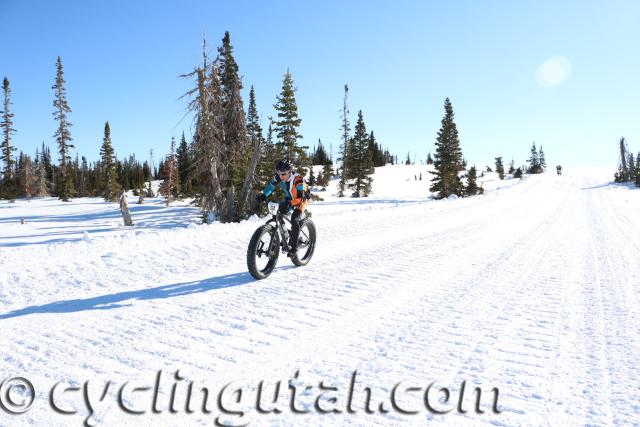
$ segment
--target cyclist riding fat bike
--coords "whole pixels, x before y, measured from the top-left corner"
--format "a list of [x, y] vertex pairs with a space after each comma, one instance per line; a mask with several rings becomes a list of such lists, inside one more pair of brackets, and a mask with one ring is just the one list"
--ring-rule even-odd
[[291, 221], [292, 227], [289, 245], [290, 247], [290, 254], [297, 252], [298, 240], [300, 229], [299, 222], [306, 207], [306, 200], [304, 194], [306, 189], [302, 176], [297, 173], [293, 170], [293, 166], [289, 160], [283, 159], [276, 164], [276, 174], [272, 180], [268, 183], [262, 192], [257, 197], [258, 201], [264, 202], [268, 196], [272, 193], [278, 183], [279, 183], [286, 198], [279, 203], [279, 212], [284, 215], [292, 209]]

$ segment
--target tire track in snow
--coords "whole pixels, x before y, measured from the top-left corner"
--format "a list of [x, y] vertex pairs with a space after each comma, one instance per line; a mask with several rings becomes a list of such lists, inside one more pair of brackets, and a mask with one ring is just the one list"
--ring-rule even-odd
[[[509, 283], [506, 279], [514, 273], [519, 277], [510, 289], [496, 290], [495, 299], [503, 301], [497, 311], [489, 316], [491, 320], [479, 323], [480, 335], [473, 343], [469, 358], [464, 361], [456, 373], [450, 372], [448, 378], [457, 378], [457, 383], [470, 377], [479, 383], [485, 382], [487, 377], [507, 388], [502, 390], [502, 411], [497, 424], [511, 425], [523, 422], [522, 417], [526, 417], [527, 422], [544, 423], [548, 415], [545, 399], [549, 397], [551, 371], [547, 366], [554, 361], [550, 353], [559, 346], [556, 337], [562, 315], [562, 289], [566, 281], [577, 274], [567, 267], [567, 262], [563, 260], [568, 244], [562, 240], [572, 228], [572, 203], [566, 203], [558, 210], [561, 215], [541, 233], [543, 240], [528, 243], [529, 256], [520, 257], [510, 264], [513, 273], [508, 270], [503, 280], [499, 280], [501, 274], [492, 277], [499, 283]], [[563, 277], [567, 272], [569, 277]]]
[[[343, 317], [342, 321], [336, 326], [337, 321], [333, 320], [325, 329], [329, 331], [341, 330], [341, 335], [337, 341], [333, 335], [329, 348], [326, 346], [323, 347], [322, 340], [314, 338], [320, 338], [325, 334], [316, 332], [307, 337], [308, 342], [298, 342], [290, 344], [296, 357], [296, 361], [286, 360], [280, 364], [286, 371], [288, 367], [299, 367], [301, 362], [308, 366], [308, 362], [312, 360], [322, 360], [319, 356], [323, 355], [330, 359], [330, 353], [335, 353], [336, 349], [346, 348], [353, 345], [349, 331], [356, 332], [358, 337], [367, 337], [372, 335], [367, 332], [374, 332], [379, 328], [380, 324], [376, 319], [384, 321], [389, 318], [393, 311], [398, 306], [404, 306], [406, 301], [410, 300], [414, 300], [417, 294], [421, 295], [430, 292], [432, 289], [424, 289], [424, 286], [420, 286], [419, 291], [409, 295], [403, 299], [401, 303], [389, 305], [384, 302], [380, 303], [376, 301], [365, 306], [358, 305], [358, 310], [348, 317]], [[434, 257], [438, 254], [447, 254], [452, 253], [448, 250], [456, 246], [466, 246], [461, 242], [462, 236], [467, 235], [467, 239], [464, 243], [472, 243], [478, 240], [478, 236], [473, 234], [469, 235], [466, 232], [470, 230], [464, 230], [450, 239], [453, 243], [449, 249], [443, 248], [433, 251], [429, 260], [429, 265], [435, 265]], [[503, 263], [507, 266], [513, 257], [517, 257], [520, 252], [515, 251], [515, 247], [522, 246], [517, 243], [521, 236], [510, 236], [511, 242], [515, 241], [511, 247], [508, 246], [500, 251], [490, 255], [495, 259], [497, 264]], [[529, 238], [544, 239], [540, 232], [540, 227], [555, 222], [558, 213], [555, 209], [550, 217], [538, 219], [542, 224], [530, 231], [525, 237]], [[406, 262], [400, 263], [399, 272], [395, 274], [388, 274], [395, 279], [413, 275], [416, 271], [407, 270], [407, 266], [413, 265], [415, 269], [416, 264], [413, 259], [407, 259]], [[380, 295], [384, 295], [387, 291], [376, 287], [380, 284], [376, 282], [375, 277], [365, 277], [365, 280], [369, 280], [368, 285], [380, 290]], [[418, 254], [417, 258], [424, 256], [425, 250], [430, 248], [418, 247], [416, 251]], [[496, 265], [487, 265], [482, 272], [487, 273], [496, 268]], [[474, 288], [486, 293], [491, 291], [480, 287]], [[463, 277], [458, 283], [468, 283], [467, 279]], [[491, 235], [494, 229], [488, 229], [485, 234]], [[362, 312], [375, 313], [375, 315], [363, 315]], [[273, 362], [264, 364], [268, 366], [274, 366], [276, 365]], [[466, 302], [472, 305], [473, 301], [470, 297]], [[399, 253], [398, 259], [404, 259], [403, 254]], [[442, 293], [444, 295], [449, 295], [450, 290]], [[300, 348], [308, 349], [301, 354]], [[473, 253], [473, 247], [469, 247], [468, 251]], [[465, 293], [456, 289], [456, 294]], [[399, 275], [405, 270], [405, 276]], [[503, 236], [503, 241], [509, 240]], [[404, 318], [405, 322], [411, 318]], [[500, 228], [496, 224], [495, 229]], [[468, 287], [462, 289], [468, 291]], [[390, 292], [398, 292], [397, 289]], [[321, 344], [312, 345], [317, 342]], [[510, 254], [505, 257], [505, 253]], [[482, 265], [482, 263], [477, 263], [477, 265]], [[367, 325], [372, 325], [368, 329]], [[393, 327], [397, 329], [397, 325]]]
[[[331, 322], [312, 333], [304, 333], [305, 340], [311, 343], [321, 341], [312, 337], [325, 335], [329, 330], [344, 330], [352, 324], [358, 324], [357, 318], [370, 318], [362, 313], [375, 313], [378, 318], [382, 312], [388, 312], [414, 298], [416, 291], [410, 288], [405, 290], [404, 287], [388, 283], [391, 277], [394, 283], [402, 282], [403, 278], [409, 279], [416, 276], [415, 266], [425, 257], [425, 251], [431, 251], [426, 256], [429, 261], [427, 265], [436, 265], [442, 260], [447, 258], [457, 248], [471, 245], [479, 240], [472, 234], [473, 230], [482, 228], [473, 221], [464, 227], [436, 234], [437, 240], [443, 237], [438, 235], [448, 235], [448, 246], [433, 248], [424, 243], [425, 238], [430, 236], [415, 236], [409, 241], [404, 238], [389, 248], [389, 242], [382, 243], [381, 247], [387, 247], [396, 258], [404, 261], [392, 263], [394, 271], [388, 273], [381, 283], [377, 283], [376, 278], [366, 274], [367, 269], [376, 271], [380, 249], [376, 246], [364, 252], [357, 251], [359, 263], [357, 270], [348, 266], [338, 271], [337, 284], [343, 283], [350, 271], [358, 275], [357, 284], [364, 284], [361, 288], [366, 294], [373, 290], [378, 298], [371, 300], [374, 302], [364, 306], [360, 303], [352, 305], [357, 309], [345, 311], [341, 319], [322, 319]], [[398, 287], [408, 294], [392, 305], [379, 296], [389, 292], [396, 294], [400, 293]], [[305, 268], [305, 275], [311, 279], [315, 273], [311, 268]], [[307, 343], [301, 345], [292, 338], [290, 346], [307, 347]], [[418, 293], [422, 294], [432, 290], [419, 285]], [[317, 354], [317, 349], [311, 344], [309, 353]], [[272, 359], [281, 359], [281, 354], [276, 354]], [[513, 248], [519, 244], [514, 238]], [[496, 257], [501, 258], [504, 254], [500, 252]], [[538, 231], [531, 231], [531, 235], [538, 234]], [[328, 283], [334, 283], [329, 275]], [[409, 255], [405, 252], [414, 252], [417, 254]], [[353, 295], [348, 296], [353, 304]], [[311, 283], [306, 284], [311, 287], [317, 284]], [[489, 266], [484, 269], [488, 271], [493, 267]], [[487, 217], [480, 220], [487, 223]], [[342, 252], [339, 257], [346, 257]], [[334, 339], [332, 343], [334, 347], [336, 343]], [[317, 268], [323, 268], [321, 263]], [[376, 286], [371, 286], [373, 281]]]
[[[617, 425], [627, 423], [640, 424], [640, 405], [636, 404], [629, 406], [628, 397], [637, 394], [640, 389], [640, 375], [637, 369], [637, 355], [640, 348], [640, 342], [638, 330], [638, 313], [639, 309], [629, 272], [628, 248], [619, 245], [609, 237], [624, 231], [620, 224], [620, 216], [613, 213], [608, 202], [605, 207], [602, 198], [596, 198], [590, 194], [594, 208], [590, 212], [590, 225], [593, 232], [591, 236], [591, 249], [592, 257], [595, 261], [590, 267], [594, 280], [588, 289], [595, 298], [597, 316], [589, 318], [591, 327], [597, 330], [594, 339], [588, 342], [592, 346], [590, 353], [592, 369], [596, 373], [591, 376], [592, 383], [587, 392], [591, 394], [597, 393], [602, 386], [598, 380], [602, 377], [607, 393], [607, 418], [610, 423]], [[593, 346], [594, 341], [598, 343], [598, 347]], [[592, 412], [599, 409], [592, 407]]]
[[[496, 380], [496, 375], [486, 372], [485, 362], [494, 348], [494, 343], [501, 338], [505, 328], [509, 326], [513, 320], [512, 307], [521, 301], [530, 298], [527, 291], [538, 268], [543, 261], [552, 257], [549, 250], [553, 243], [548, 237], [553, 236], [566, 225], [568, 221], [566, 203], [558, 208], [554, 216], [542, 222], [541, 227], [534, 230], [529, 237], [521, 240], [527, 243], [514, 252], [510, 258], [504, 257], [504, 263], [496, 265], [489, 274], [473, 275], [478, 289], [484, 289], [485, 293], [469, 299], [470, 305], [456, 310], [459, 319], [466, 319], [464, 326], [456, 325], [455, 332], [465, 328], [467, 333], [453, 340], [459, 350], [463, 346], [462, 353], [455, 356], [458, 364], [439, 371], [437, 378], [445, 384], [459, 384], [464, 380], [473, 380], [479, 383]], [[528, 335], [520, 328], [510, 336], [510, 341], [517, 342], [526, 340], [518, 349], [497, 355], [515, 354], [519, 357], [531, 357], [537, 349], [529, 343]], [[513, 408], [512, 402], [506, 402], [512, 404], [502, 408], [501, 420], [505, 418], [509, 412], [522, 415], [522, 410]], [[519, 310], [514, 314], [518, 325], [524, 323], [518, 318], [527, 315], [527, 310]], [[539, 333], [539, 325], [534, 325], [531, 333]], [[519, 277], [514, 285], [509, 278]], [[544, 318], [553, 317], [548, 313], [544, 313]], [[474, 308], [480, 315], [472, 315]], [[516, 363], [515, 370], [523, 368]], [[488, 361], [494, 363], [495, 356]], [[512, 363], [507, 357], [506, 362]], [[452, 343], [448, 342], [445, 348]], [[498, 351], [502, 351], [500, 345]]]
[[[317, 279], [319, 272], [326, 276], [324, 264], [334, 265], [336, 259], [347, 259], [354, 254], [358, 254], [358, 259], [369, 258], [378, 259], [381, 252], [395, 253], [398, 247], [389, 247], [390, 243], [386, 235], [384, 241], [373, 246], [369, 244], [369, 252], [363, 254], [361, 248], [356, 245], [349, 245], [344, 247], [345, 252], [332, 253], [329, 261], [319, 257], [309, 266], [301, 271], [301, 281], [305, 282], [307, 278], [311, 280]], [[309, 299], [308, 290], [315, 291], [316, 287], [326, 294], [328, 290], [323, 279], [323, 283], [310, 283], [303, 288], [294, 283], [293, 285], [281, 284], [273, 291], [278, 293], [278, 300], [282, 302], [278, 310], [271, 310], [279, 313], [278, 318], [285, 319], [290, 313], [290, 303], [298, 299], [304, 301]], [[339, 278], [337, 285], [330, 296], [352, 298], [354, 292], [361, 290], [369, 291], [371, 287], [362, 284], [363, 280], [357, 280], [356, 283], [348, 284], [349, 288], [343, 291]], [[405, 236], [400, 239], [399, 247], [405, 246], [411, 248], [416, 245], [412, 242], [408, 242]], [[463, 234], [477, 227], [477, 224], [468, 224], [468, 228], [457, 232]], [[434, 234], [437, 239], [449, 234], [449, 230]], [[308, 315], [321, 321], [326, 320], [327, 316], [315, 316], [310, 312]], [[335, 303], [332, 299], [323, 299], [322, 304]], [[414, 233], [413, 238], [418, 240], [422, 239]], [[273, 275], [267, 282], [277, 279]], [[347, 270], [354, 270], [348, 266], [343, 266]], [[363, 270], [359, 267], [358, 271]], [[429, 238], [434, 236], [426, 236]]]

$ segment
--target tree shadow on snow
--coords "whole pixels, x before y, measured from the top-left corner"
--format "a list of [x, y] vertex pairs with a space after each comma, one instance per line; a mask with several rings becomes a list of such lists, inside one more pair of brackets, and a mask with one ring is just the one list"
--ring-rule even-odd
[[415, 204], [427, 202], [429, 198], [411, 200], [393, 199], [382, 199], [368, 198], [365, 197], [349, 200], [342, 199], [338, 201], [320, 201], [314, 203], [320, 206], [330, 206], [339, 205], [341, 206], [354, 205], [371, 204], [394, 205]]
[[[29, 230], [30, 234], [18, 235], [11, 235], [0, 237], [0, 247], [17, 247], [78, 241], [84, 238], [84, 232], [90, 235], [95, 234], [102, 234], [117, 231], [160, 230], [186, 228], [193, 224], [201, 224], [201, 219], [198, 211], [190, 207], [167, 208], [163, 206], [143, 206], [132, 206], [131, 211], [134, 227], [125, 227], [121, 225], [113, 225], [107, 221], [120, 221], [122, 217], [120, 211], [110, 212], [87, 213], [72, 215], [39, 215], [2, 218], [0, 224], [7, 223], [15, 223], [16, 227], [20, 227], [20, 219], [24, 219], [29, 224], [35, 224], [37, 228]], [[61, 221], [66, 225], [39, 226], [39, 223], [50, 223], [54, 224]], [[43, 240], [33, 241], [23, 239], [35, 239]], [[62, 231], [50, 231], [58, 228]]]
[[[49, 222], [54, 223], [62, 221], [66, 223], [81, 222], [95, 222], [101, 220], [119, 220], [123, 217], [118, 206], [114, 206], [113, 209], [105, 210], [104, 208], [91, 211], [74, 214], [50, 214], [28, 215], [17, 216], [0, 218], [0, 223], [16, 223], [23, 219], [29, 223]], [[163, 205], [131, 205], [129, 208], [133, 218], [139, 217], [154, 224], [165, 222], [167, 217], [173, 218], [198, 217], [199, 213], [197, 209], [192, 207], [167, 207]]]
[[0, 314], [0, 320], [42, 313], [69, 313], [92, 310], [105, 310], [122, 307], [131, 306], [131, 300], [150, 300], [170, 298], [248, 284], [256, 280], [247, 272], [243, 272], [215, 277], [202, 280], [166, 285], [150, 288], [122, 292], [83, 299], [64, 300], [42, 305], [36, 305], [27, 307], [4, 314]]
[[607, 182], [609, 183], [605, 183], [588, 187], [584, 187], [580, 189], [583, 190], [593, 190], [605, 188], [620, 188], [628, 190], [634, 190], [638, 188], [639, 187], [636, 187], [634, 183], [629, 182], [621, 183], [611, 182]]

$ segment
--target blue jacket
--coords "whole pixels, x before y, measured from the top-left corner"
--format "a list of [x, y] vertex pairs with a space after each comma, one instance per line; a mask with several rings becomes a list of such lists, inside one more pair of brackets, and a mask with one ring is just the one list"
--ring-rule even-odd
[[305, 210], [306, 202], [303, 197], [305, 189], [305, 185], [302, 176], [294, 172], [292, 172], [289, 180], [285, 181], [281, 180], [279, 175], [277, 173], [274, 177], [267, 185], [263, 191], [263, 194], [267, 197], [273, 192], [277, 184], [279, 183], [282, 190], [285, 195], [285, 200], [289, 201], [290, 207], [296, 207], [301, 210]]

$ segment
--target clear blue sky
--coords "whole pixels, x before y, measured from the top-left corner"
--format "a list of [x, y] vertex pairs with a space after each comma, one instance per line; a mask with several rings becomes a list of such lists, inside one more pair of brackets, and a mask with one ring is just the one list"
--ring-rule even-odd
[[0, 63], [0, 78], [7, 76], [11, 81], [16, 147], [32, 154], [43, 141], [54, 150], [53, 90], [56, 56], [63, 59], [76, 153], [97, 160], [105, 121], [110, 120], [114, 145], [119, 158], [132, 153], [145, 160], [153, 147], [157, 158], [168, 151], [171, 135], [192, 134], [191, 118], [184, 118], [186, 101], [178, 99], [193, 83], [177, 77], [199, 64], [205, 28], [212, 56], [225, 31], [229, 30], [245, 88], [245, 109], [249, 87], [254, 84], [263, 126], [267, 121], [287, 67], [295, 80], [304, 143], [312, 145], [320, 138], [337, 153], [343, 85], [349, 83], [352, 124], [362, 108], [368, 129], [373, 129], [379, 142], [403, 159], [408, 151], [419, 160], [433, 150], [446, 96], [452, 100], [464, 155], [471, 164], [484, 165], [498, 155], [523, 163], [533, 140], [544, 147], [549, 164], [573, 165], [617, 164], [616, 140], [625, 135], [633, 151], [640, 151], [640, 2], [636, 1], [420, 1], [182, 1], [54, 1], [0, 0], [0, 39], [4, 40]]

